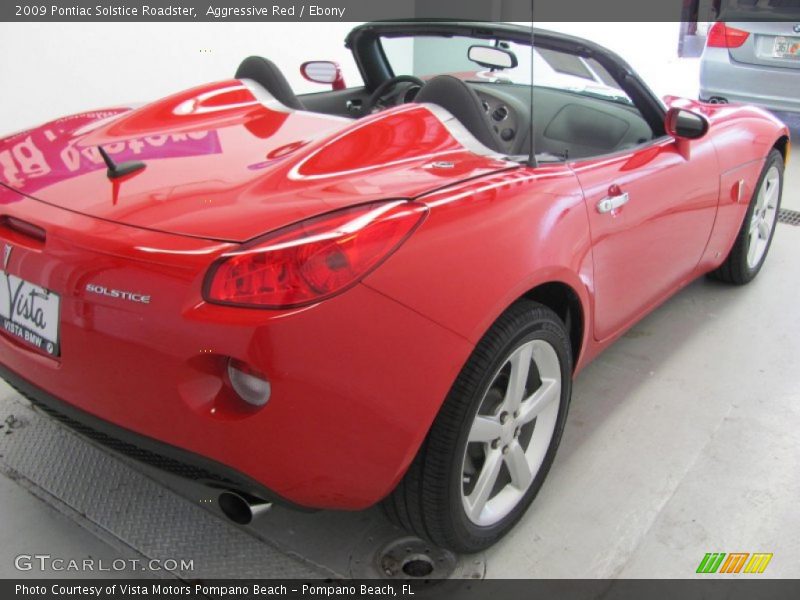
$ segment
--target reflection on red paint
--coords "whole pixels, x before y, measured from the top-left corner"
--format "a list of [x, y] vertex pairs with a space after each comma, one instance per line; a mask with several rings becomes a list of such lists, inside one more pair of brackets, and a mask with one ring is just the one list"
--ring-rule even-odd
[[352, 129], [342, 136], [327, 144], [323, 152], [310, 156], [299, 170], [300, 175], [315, 175], [323, 173], [335, 173], [389, 164], [409, 157], [408, 148], [413, 146], [416, 156], [434, 155], [442, 152], [459, 150], [461, 147], [431, 112], [423, 108], [413, 108], [413, 119], [407, 110], [381, 114], [363, 122], [365, 126]]
[[[51, 122], [38, 128], [20, 133], [0, 141], [0, 182], [26, 194], [31, 194], [53, 183], [105, 168], [105, 164], [96, 146], [85, 145], [75, 133], [92, 122], [123, 113], [128, 109], [116, 109], [107, 111], [85, 113]], [[136, 137], [112, 142], [102, 146], [117, 162], [132, 160], [147, 160], [215, 154], [222, 152], [216, 131], [193, 131], [186, 133], [169, 133]]]

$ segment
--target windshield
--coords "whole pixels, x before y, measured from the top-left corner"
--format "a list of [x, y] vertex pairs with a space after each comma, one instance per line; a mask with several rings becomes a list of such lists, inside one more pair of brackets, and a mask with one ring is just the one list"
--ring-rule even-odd
[[[424, 79], [443, 74], [449, 74], [474, 83], [506, 85], [531, 85], [531, 46], [498, 39], [490, 40], [459, 36], [419, 36], [382, 37], [381, 41], [387, 60], [395, 75], [413, 75]], [[596, 61], [570, 54], [547, 49], [535, 48], [533, 54], [533, 82], [535, 86], [563, 90], [625, 104], [631, 104], [629, 99], [606, 70]], [[493, 69], [475, 62], [468, 57], [472, 46], [487, 46], [496, 47], [511, 53], [515, 57], [516, 67]]]

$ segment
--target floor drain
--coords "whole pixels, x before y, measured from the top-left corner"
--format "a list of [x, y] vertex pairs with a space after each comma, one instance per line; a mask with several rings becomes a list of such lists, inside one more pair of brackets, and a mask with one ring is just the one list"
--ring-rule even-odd
[[442, 549], [387, 523], [382, 523], [364, 532], [362, 539], [353, 549], [350, 557], [349, 576], [356, 579], [374, 579], [378, 578], [402, 581], [418, 581], [427, 584], [435, 584], [440, 591], [440, 586], [446, 579], [450, 582], [483, 579], [486, 572], [486, 562], [484, 554], [461, 555]]
[[434, 570], [435, 566], [431, 558], [426, 555], [421, 555], [417, 554], [409, 557], [403, 561], [401, 569], [404, 574], [412, 578], [423, 578], [430, 577]]
[[778, 213], [778, 221], [781, 223], [797, 226], [800, 226], [800, 212], [787, 209], [780, 209]]
[[381, 576], [390, 579], [445, 579], [450, 577], [456, 566], [457, 559], [453, 553], [433, 546], [419, 538], [410, 536], [393, 540], [384, 546], [376, 555], [377, 566]]

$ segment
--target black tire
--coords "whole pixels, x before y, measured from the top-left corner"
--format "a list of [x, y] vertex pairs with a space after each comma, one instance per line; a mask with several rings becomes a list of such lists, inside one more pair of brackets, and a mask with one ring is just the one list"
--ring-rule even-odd
[[[416, 457], [404, 478], [388, 498], [383, 501], [383, 507], [390, 520], [441, 547], [455, 551], [469, 553], [483, 550], [504, 536], [522, 516], [540, 489], [552, 463], [564, 428], [571, 394], [572, 361], [569, 337], [563, 323], [552, 310], [535, 302], [524, 300], [514, 304], [497, 321], [478, 344], [457, 378]], [[561, 387], [554, 429], [546, 453], [527, 490], [512, 510], [498, 522], [488, 526], [480, 526], [471, 521], [462, 502], [463, 461], [469, 434], [478, 411], [485, 405], [490, 386], [496, 385], [498, 374], [515, 350], [534, 340], [543, 340], [555, 350], [561, 377]], [[531, 426], [536, 427], [536, 419]]]
[[762, 186], [769, 170], [774, 166], [778, 169], [780, 185], [776, 211], [780, 209], [781, 196], [783, 189], [784, 163], [782, 154], [777, 149], [772, 149], [768, 156], [764, 167], [759, 178], [739, 232], [730, 253], [720, 267], [709, 273], [709, 277], [727, 283], [735, 285], [744, 285], [753, 280], [759, 273], [767, 257], [775, 232], [777, 221], [773, 226], [770, 232], [766, 247], [760, 260], [751, 267], [748, 263], [748, 252], [750, 248], [750, 239], [749, 230], [754, 212], [756, 208], [758, 193]]

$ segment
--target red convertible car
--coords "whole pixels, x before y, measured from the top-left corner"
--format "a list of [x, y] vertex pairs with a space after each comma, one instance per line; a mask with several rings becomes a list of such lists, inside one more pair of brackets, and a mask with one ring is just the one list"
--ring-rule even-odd
[[142, 106], [101, 110], [70, 116], [0, 139], [0, 375], [34, 403], [96, 440], [137, 459], [217, 488], [223, 512], [245, 524], [259, 505], [277, 501], [297, 507], [356, 510], [382, 503], [391, 519], [431, 541], [457, 551], [477, 551], [495, 542], [518, 521], [543, 484], [565, 426], [573, 376], [634, 323], [692, 280], [705, 274], [736, 285], [750, 282], [762, 268], [772, 240], [789, 146], [788, 128], [761, 109], [656, 97], [621, 58], [589, 41], [517, 25], [467, 22], [388, 22], [359, 25], [346, 37], [364, 84], [348, 88], [335, 62], [305, 62], [302, 74], [333, 89], [297, 96], [273, 62], [261, 57], [246, 58], [232, 79], [184, 91]]

